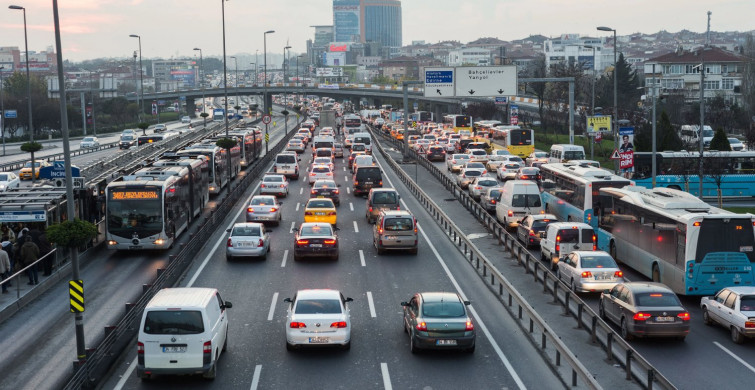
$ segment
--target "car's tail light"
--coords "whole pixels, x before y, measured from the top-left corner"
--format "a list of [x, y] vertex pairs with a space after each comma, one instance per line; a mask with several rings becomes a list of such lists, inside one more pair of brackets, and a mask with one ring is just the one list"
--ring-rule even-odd
[[233, 247], [233, 243], [231, 238], [228, 238], [227, 243], [227, 247]]
[[690, 319], [690, 314], [687, 312], [682, 312], [677, 315], [677, 317], [683, 321], [689, 321]]
[[264, 242], [263, 239], [259, 239], [258, 243], [258, 247], [262, 247], [264, 246]]
[[291, 322], [289, 325], [290, 328], [306, 328], [306, 324], [302, 322], [298, 322], [294, 321], [295, 322]]
[[467, 320], [465, 326], [465, 331], [472, 331], [474, 330], [474, 326], [471, 320]]
[[272, 207], [271, 209], [270, 207], [270, 212], [276, 212], [278, 209], [274, 207]]
[[651, 317], [651, 315], [647, 313], [637, 312], [639, 313], [634, 314], [633, 319], [636, 321], [645, 321]]
[[339, 322], [334, 322], [329, 326], [332, 328], [345, 328], [347, 327], [347, 323], [344, 321], [337, 321]]
[[513, 217], [513, 212], [512, 210], [508, 210], [508, 214], [507, 212], [508, 217]]
[[334, 189], [333, 192], [335, 194], [339, 194], [340, 192], [340, 190], [336, 189]]
[[305, 215], [310, 215], [308, 216], [314, 215], [314, 213], [310, 211], [305, 211]]
[[421, 331], [427, 331], [427, 326], [425, 322], [421, 322], [416, 325], [416, 330]]
[[327, 214], [330, 216], [334, 216], [338, 214], [334, 211], [331, 211]]
[[309, 174], [311, 175], [309, 176], [313, 176], [317, 175], [313, 172]]
[[251, 207], [248, 207], [247, 212], [253, 213], [254, 211], [255, 210]]
[[324, 239], [324, 244], [329, 245], [333, 245], [337, 242], [336, 241], [335, 239], [329, 240], [331, 239], [326, 239], [325, 241]]
[[211, 354], [212, 350], [212, 343], [211, 341], [207, 341], [203, 343], [203, 353], [206, 354]]
[[581, 278], [591, 278], [593, 276], [591, 272], [589, 271], [583, 271], [581, 274]]
[[137, 354], [139, 355], [143, 355], [144, 353], [144, 344], [141, 342], [137, 342]]
[[311, 194], [316, 194], [316, 190], [313, 189], [311, 192]]
[[490, 202], [492, 204], [496, 204], [496, 200], [495, 199], [491, 199]]
[[755, 328], [755, 321], [746, 321], [745, 324], [745, 328]]
[[307, 245], [309, 244], [309, 240], [299, 239], [296, 243], [301, 246], [302, 245]]
[[623, 271], [615, 271], [614, 276], [614, 277], [618, 278], [622, 278], [623, 276]]
[[530, 229], [528, 235], [531, 236], [535, 236], [535, 232], [534, 231]]
[[266, 185], [265, 184], [261, 184], [261, 188], [266, 188]]
[[327, 172], [327, 174], [325, 175], [329, 176], [333, 176], [333, 173], [331, 172]]

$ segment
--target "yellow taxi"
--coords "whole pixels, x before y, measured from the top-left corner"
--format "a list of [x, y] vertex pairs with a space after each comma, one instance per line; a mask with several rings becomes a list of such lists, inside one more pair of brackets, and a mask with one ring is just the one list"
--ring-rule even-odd
[[404, 129], [399, 129], [397, 132], [396, 140], [403, 140], [404, 138]]
[[[31, 161], [27, 161], [24, 165], [20, 171], [18, 175], [21, 180], [31, 180], [32, 176], [32, 165]], [[49, 162], [42, 160], [35, 160], [34, 165], [34, 174], [35, 178], [39, 178], [39, 173], [40, 168], [50, 166]]]
[[311, 198], [307, 203], [304, 209], [304, 222], [324, 222], [329, 223], [335, 227], [337, 223], [337, 214], [336, 207], [332, 200], [327, 198]]

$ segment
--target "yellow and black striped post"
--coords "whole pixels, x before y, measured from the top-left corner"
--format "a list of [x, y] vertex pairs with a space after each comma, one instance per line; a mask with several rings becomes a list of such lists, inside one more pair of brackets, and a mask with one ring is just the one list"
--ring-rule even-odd
[[85, 311], [84, 297], [84, 293], [83, 280], [70, 280], [69, 283], [70, 308], [70, 312], [75, 313], [81, 313]]

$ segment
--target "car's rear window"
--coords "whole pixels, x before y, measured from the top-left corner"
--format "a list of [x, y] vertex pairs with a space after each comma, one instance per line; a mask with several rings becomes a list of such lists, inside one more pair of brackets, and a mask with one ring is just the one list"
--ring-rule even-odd
[[271, 198], [265, 197], [256, 197], [252, 199], [251, 204], [252, 205], [273, 205], [275, 202], [274, 198], [270, 197]]
[[298, 314], [338, 314], [342, 312], [339, 300], [333, 299], [308, 299], [306, 300], [298, 300], [296, 304], [295, 313]]
[[469, 170], [464, 172], [465, 176], [470, 177], [482, 176], [482, 172], [475, 170]]
[[313, 188], [336, 188], [337, 186], [335, 182], [333, 181], [321, 181], [317, 180], [314, 184]]
[[268, 182], [281, 182], [283, 181], [283, 177], [281, 176], [265, 176], [263, 179], [263, 181]]
[[740, 311], [755, 311], [755, 296], [753, 295], [749, 295], [747, 296], [742, 296], [740, 299], [741, 303], [740, 304]]
[[232, 235], [235, 236], [253, 236], [258, 237], [261, 235], [260, 228], [256, 226], [248, 226], [244, 227], [234, 227], [232, 231]]
[[333, 208], [334, 206], [331, 200], [312, 200], [307, 204], [307, 208]]
[[498, 184], [499, 183], [495, 180], [479, 180], [478, 183], [479, 185], [484, 186], [494, 186]]
[[581, 243], [593, 243], [592, 238], [594, 233], [592, 229], [585, 229], [587, 228], [579, 229], [577, 228], [573, 229], [563, 229], [558, 232], [558, 236], [562, 238], [559, 240], [563, 243], [578, 243], [580, 229], [582, 232], [582, 239]]
[[369, 178], [380, 178], [381, 174], [379, 168], [373, 167], [365, 167], [363, 168], [359, 168], [356, 175], [358, 179]]
[[[316, 156], [319, 157], [331, 157], [332, 155], [332, 150], [328, 149], [322, 150], [318, 149], [316, 152]], [[320, 146], [318, 145], [318, 147], [322, 147]]]
[[296, 157], [293, 155], [280, 155], [276, 157], [276, 161], [277, 163], [288, 164], [295, 164], [296, 162]]
[[316, 167], [311, 171], [318, 173], [323, 173], [330, 172], [330, 169], [326, 167]]
[[299, 232], [300, 236], [322, 236], [320, 235], [328, 236], [332, 235], [332, 231], [330, 227], [326, 226], [315, 225], [313, 226], [305, 226], [301, 228]]
[[426, 302], [423, 306], [423, 316], [444, 318], [463, 317], [465, 314], [464, 305], [460, 302]]
[[384, 229], [387, 231], [408, 231], [413, 229], [413, 222], [412, 218], [406, 217], [402, 217], [398, 218], [386, 218], [384, 222]]
[[539, 195], [535, 194], [514, 194], [512, 197], [512, 207], [541, 207], [541, 200]]
[[381, 191], [373, 194], [373, 198], [372, 203], [375, 204], [394, 204], [398, 202], [396, 193], [392, 192], [385, 192]]
[[613, 259], [608, 256], [581, 256], [581, 268], [616, 268], [617, 266]]
[[667, 292], [651, 292], [647, 293], [640, 293], [635, 295], [635, 302], [636, 306], [655, 307], [682, 306], [680, 302], [675, 294]]
[[144, 325], [144, 332], [148, 334], [198, 334], [204, 332], [204, 327], [201, 312], [197, 311], [171, 310], [148, 311]]

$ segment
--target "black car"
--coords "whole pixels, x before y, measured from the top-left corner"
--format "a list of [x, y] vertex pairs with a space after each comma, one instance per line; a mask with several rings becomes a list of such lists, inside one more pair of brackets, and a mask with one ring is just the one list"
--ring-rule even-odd
[[361, 166], [356, 168], [356, 170], [353, 176], [353, 191], [355, 196], [357, 196], [368, 193], [371, 188], [381, 188], [383, 185], [383, 181], [382, 174], [379, 167], [375, 166]]
[[529, 180], [539, 182], [541, 181], [541, 176], [540, 169], [536, 167], [523, 167], [518, 170], [515, 177], [515, 180]]
[[315, 181], [310, 192], [310, 198], [327, 198], [331, 199], [336, 206], [340, 205], [340, 190], [338, 189], [339, 185], [338, 185], [332, 180], [320, 179]]
[[456, 144], [457, 152], [460, 153], [465, 153], [469, 144], [474, 142], [474, 140], [470, 138], [463, 138]]
[[298, 228], [293, 229], [295, 234], [294, 239], [294, 260], [297, 261], [304, 257], [328, 257], [333, 260], [338, 260], [339, 256], [339, 251], [338, 238], [336, 234], [338, 228], [334, 228], [331, 224], [323, 222], [305, 222]]
[[137, 146], [137, 137], [134, 135], [122, 135], [119, 142], [119, 148], [122, 149], [128, 149], [133, 146]]
[[436, 145], [428, 147], [426, 154], [426, 158], [430, 161], [445, 161], [446, 156], [446, 152], [444, 148]]

